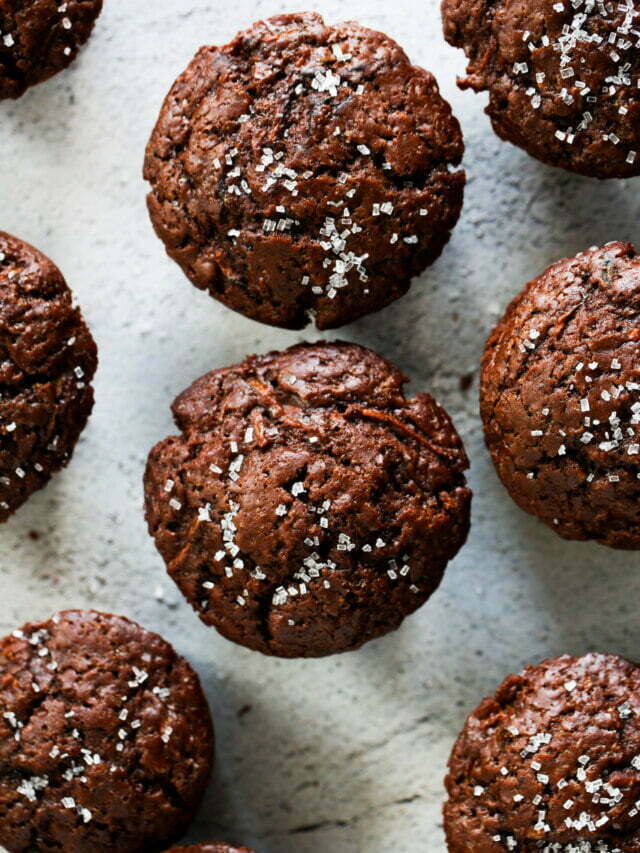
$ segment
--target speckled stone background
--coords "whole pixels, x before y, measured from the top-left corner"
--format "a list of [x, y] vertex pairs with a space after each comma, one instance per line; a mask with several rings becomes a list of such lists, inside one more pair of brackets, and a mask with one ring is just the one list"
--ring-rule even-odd
[[[469, 183], [462, 218], [442, 259], [392, 308], [340, 331], [340, 336], [378, 349], [405, 369], [415, 389], [431, 389], [451, 412], [470, 452], [475, 498], [471, 536], [434, 598], [397, 632], [352, 654], [316, 661], [274, 661], [229, 644], [200, 623], [166, 576], [143, 523], [141, 477], [148, 448], [172, 429], [168, 403], [195, 377], [253, 352], [292, 344], [305, 336], [263, 327], [225, 309], [188, 284], [153, 234], [146, 214], [141, 169], [144, 146], [166, 90], [201, 43], [223, 43], [256, 18], [294, 9], [276, 0], [153, 0], [105, 0], [105, 11], [87, 48], [73, 68], [14, 103], [0, 103], [0, 227], [34, 243], [60, 265], [82, 306], [100, 347], [96, 408], [71, 465], [0, 530], [0, 631], [66, 606], [89, 606], [123, 613], [164, 634], [194, 663], [204, 682], [217, 721], [218, 753], [215, 779], [188, 841], [231, 840], [252, 845], [261, 853], [444, 853], [441, 807], [446, 758], [466, 713], [510, 671], [549, 655], [597, 649], [639, 658], [640, 554], [615, 553], [596, 545], [566, 543], [514, 507], [498, 482], [482, 443], [477, 400], [477, 367], [484, 339], [508, 300], [552, 260], [612, 239], [640, 240], [640, 181], [598, 183], [549, 169], [495, 138], [483, 113], [484, 98], [456, 90], [455, 75], [463, 70], [463, 56], [444, 43], [436, 0], [358, 0], [309, 3], [331, 23], [350, 18], [395, 36], [414, 60], [435, 72], [464, 129]], [[462, 391], [461, 378], [471, 375], [472, 386]]]

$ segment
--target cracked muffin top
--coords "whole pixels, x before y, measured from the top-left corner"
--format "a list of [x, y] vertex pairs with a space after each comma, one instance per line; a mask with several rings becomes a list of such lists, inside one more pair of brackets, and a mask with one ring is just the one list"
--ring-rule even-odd
[[612, 655], [589, 654], [580, 658], [561, 656], [507, 677], [494, 696], [484, 700], [467, 720], [450, 757], [446, 785], [449, 797], [444, 809], [448, 853], [636, 853], [640, 848], [640, 677], [638, 665]]
[[47, 80], [68, 66], [76, 57], [80, 48], [87, 40], [102, 9], [102, 0], [0, 0], [0, 99], [18, 98], [31, 86]]
[[350, 650], [399, 626], [404, 617], [424, 603], [440, 583], [446, 564], [464, 543], [468, 531], [470, 495], [463, 476], [468, 463], [462, 444], [447, 414], [427, 393], [405, 399], [402, 373], [375, 353], [353, 344], [304, 344], [262, 357], [252, 356], [234, 367], [216, 370], [198, 380], [174, 402], [173, 413], [181, 434], [161, 441], [150, 453], [145, 479], [146, 512], [149, 528], [172, 576], [205, 623], [214, 625], [225, 637], [262, 652], [285, 657], [324, 655]]
[[208, 707], [195, 672], [162, 638], [121, 617], [89, 611], [66, 611], [46, 622], [29, 624], [0, 641], [0, 843], [11, 853], [49, 852], [84, 853], [94, 850], [115, 850], [126, 853], [157, 849], [176, 840], [184, 832], [198, 804], [209, 777], [213, 755], [213, 733]]
[[192, 282], [231, 308], [261, 322], [293, 329], [305, 327], [313, 317], [319, 328], [335, 328], [388, 304], [408, 291], [410, 280], [435, 260], [446, 243], [462, 207], [464, 172], [454, 170], [464, 153], [460, 128], [431, 74], [412, 65], [394, 40], [351, 22], [329, 28], [317, 14], [280, 15], [255, 24], [224, 47], [203, 47], [168, 94], [147, 148], [144, 173], [152, 188], [147, 201], [154, 229]]
[[490, 92], [487, 110], [496, 133], [544, 162], [588, 176], [603, 178], [622, 178], [640, 175], [640, 11], [637, 0], [610, 3], [596, 0], [442, 0], [445, 36], [452, 45], [463, 48], [469, 61], [466, 77], [459, 81], [460, 87]]
[[96, 346], [78, 308], [74, 307], [71, 292], [57, 267], [46, 257], [28, 244], [0, 231], [0, 522], [6, 521], [32, 493], [46, 485], [52, 474], [67, 464], [93, 407], [93, 390], [90, 384], [97, 366]]
[[564, 538], [581, 540], [592, 539], [614, 548], [640, 549], [640, 258], [630, 244], [612, 243], [555, 263], [533, 282], [514, 300], [487, 342], [481, 376], [481, 409], [487, 444], [500, 478], [519, 507], [539, 517]]

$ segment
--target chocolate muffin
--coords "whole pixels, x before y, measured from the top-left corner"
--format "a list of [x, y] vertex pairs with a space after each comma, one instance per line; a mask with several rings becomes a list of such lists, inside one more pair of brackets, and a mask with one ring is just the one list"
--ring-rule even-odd
[[292, 329], [304, 328], [312, 317], [320, 329], [337, 327], [387, 305], [407, 291], [411, 280], [439, 256], [460, 214], [465, 174], [452, 168], [460, 163], [464, 147], [459, 126], [431, 74], [412, 65], [394, 40], [351, 22], [329, 28], [317, 14], [281, 15], [253, 25], [224, 47], [203, 47], [169, 92], [147, 148], [144, 173], [152, 188], [147, 203], [156, 232], [191, 281], [229, 307], [261, 322]]
[[213, 843], [211, 844], [201, 844], [174, 848], [168, 853], [253, 853], [255, 852], [245, 847], [239, 848], [220, 843]]
[[163, 639], [122, 617], [88, 611], [66, 611], [46, 622], [30, 624], [0, 641], [0, 843], [11, 853], [85, 853], [117, 849], [118, 853], [143, 853], [161, 849], [183, 835], [199, 803], [210, 774], [213, 755], [213, 731], [208, 707], [195, 672]]
[[636, 2], [607, 3], [594, 0], [524, 0], [518, 3], [506, 0], [442, 0], [445, 37], [454, 46], [463, 48], [469, 61], [466, 77], [459, 81], [460, 87], [489, 92], [488, 114], [498, 136], [517, 145], [544, 162], [584, 175], [602, 178], [624, 178], [640, 175], [640, 9]]
[[484, 354], [481, 381], [481, 409], [487, 444], [498, 474], [514, 500], [522, 509], [537, 516], [563, 537], [578, 540], [592, 539], [615, 548], [640, 549], [640, 258], [630, 244], [612, 243], [555, 263], [524, 289], [511, 305], [488, 340]]
[[57, 267], [33, 247], [0, 231], [0, 522], [4, 522], [35, 491], [45, 486], [53, 473], [66, 465], [93, 407], [93, 390], [90, 384], [97, 366], [96, 346], [78, 308], [73, 305], [71, 292]]
[[561, 656], [507, 677], [494, 697], [486, 698], [468, 718], [450, 757], [446, 785], [449, 797], [444, 809], [445, 827], [449, 853], [500, 853], [507, 850], [522, 853], [633, 853], [640, 849], [640, 674], [638, 665], [612, 655], [590, 654], [580, 658]]
[[80, 48], [87, 40], [102, 9], [102, 0], [1, 0], [0, 5], [0, 99], [20, 97], [30, 87], [48, 79], [67, 67], [76, 57]]
[[150, 531], [172, 577], [205, 623], [215, 626], [226, 638], [264, 653], [285, 657], [320, 656], [352, 649], [399, 626], [403, 618], [421, 606], [438, 587], [446, 565], [467, 539], [471, 493], [465, 485], [466, 452], [447, 414], [427, 393], [405, 399], [402, 373], [375, 353], [354, 345], [319, 343], [300, 345], [206, 374], [175, 400], [172, 410], [181, 435], [164, 439], [151, 451], [145, 477], [146, 514]]

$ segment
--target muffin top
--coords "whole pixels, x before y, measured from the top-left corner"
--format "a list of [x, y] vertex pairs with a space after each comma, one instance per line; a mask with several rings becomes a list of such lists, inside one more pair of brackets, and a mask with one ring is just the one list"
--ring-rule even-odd
[[405, 379], [399, 371], [377, 354], [356, 345], [319, 343], [298, 346], [207, 374], [176, 399], [172, 409], [181, 434], [164, 439], [150, 453], [145, 480], [147, 521], [169, 572], [205, 622], [214, 625], [225, 637], [263, 652], [284, 656], [318, 656], [351, 649], [394, 628], [429, 597], [439, 583], [447, 563], [464, 543], [468, 531], [470, 495], [463, 475], [468, 463], [461, 442], [445, 411], [426, 393], [406, 400], [402, 390]]
[[568, 539], [594, 539], [611, 547], [640, 549], [640, 258], [630, 244], [612, 243], [558, 262], [529, 284], [513, 302], [490, 337], [484, 354], [481, 385], [481, 406], [487, 444], [500, 477], [514, 499], [525, 510], [537, 516]]
[[0, 99], [20, 97], [31, 86], [46, 80], [68, 66], [75, 58], [80, 48], [89, 37], [95, 22], [102, 9], [102, 0], [0, 0]]
[[136, 853], [172, 843], [186, 829], [206, 785], [212, 764], [213, 734], [208, 707], [195, 672], [162, 638], [121, 617], [89, 611], [65, 611], [51, 620], [27, 625], [0, 641], [0, 844], [12, 853], [45, 852], [85, 853], [89, 849]]
[[328, 27], [317, 14], [280, 15], [254, 25], [223, 47], [203, 47], [169, 93], [146, 151], [145, 176], [151, 185], [148, 204], [153, 224], [171, 255], [195, 284], [237, 311], [262, 322], [289, 328], [303, 328], [313, 316], [319, 329], [337, 327], [384, 306], [406, 292], [410, 280], [439, 255], [460, 212], [465, 173], [452, 169], [462, 160], [463, 144], [460, 129], [431, 74], [412, 65], [398, 45], [386, 36], [352, 23]]
[[640, 673], [637, 665], [614, 655], [590, 654], [580, 658], [562, 656], [525, 669], [521, 674], [507, 677], [494, 697], [485, 699], [468, 718], [452, 752], [446, 784], [449, 796], [444, 812], [449, 853], [538, 853], [633, 853], [640, 848]]
[[0, 231], [0, 522], [4, 521], [36, 490], [46, 484], [52, 473], [66, 464], [93, 407], [93, 390], [90, 384], [97, 366], [96, 346], [78, 308], [73, 305], [71, 292], [57, 267], [41, 253], [21, 240]]
[[607, 178], [640, 175], [640, 8], [635, 1], [607, 3], [596, 0], [442, 0], [445, 35], [449, 42], [464, 49], [469, 61], [467, 75], [459, 84], [477, 91], [488, 90], [490, 98], [487, 111], [499, 136], [516, 144], [543, 161], [588, 176]]

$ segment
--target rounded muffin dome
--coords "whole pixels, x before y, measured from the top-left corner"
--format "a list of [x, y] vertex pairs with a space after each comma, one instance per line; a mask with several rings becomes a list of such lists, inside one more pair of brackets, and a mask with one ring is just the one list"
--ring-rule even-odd
[[630, 244], [612, 243], [557, 262], [529, 284], [513, 302], [490, 337], [484, 353], [481, 382], [481, 409], [487, 445], [501, 480], [519, 507], [538, 517], [566, 539], [592, 539], [615, 548], [640, 549], [640, 258]]
[[424, 603], [438, 586], [446, 565], [467, 539], [471, 495], [465, 484], [466, 454], [446, 412], [427, 394], [404, 397], [402, 373], [375, 353], [351, 344], [302, 345], [261, 357], [251, 356], [239, 365], [207, 374], [177, 398], [172, 409], [181, 434], [161, 441], [150, 453], [145, 479], [146, 511], [149, 528], [173, 578], [205, 623], [215, 626], [225, 637], [262, 652], [286, 657], [323, 655], [349, 650], [398, 627], [404, 618]]
[[0, 5], [0, 99], [20, 97], [30, 87], [48, 79], [67, 67], [76, 57], [80, 48], [87, 40], [102, 9], [102, 0], [4, 0]]
[[152, 188], [147, 201], [154, 229], [191, 281], [231, 308], [261, 322], [288, 328], [303, 328], [313, 317], [319, 328], [335, 328], [386, 305], [407, 292], [411, 280], [439, 256], [461, 211], [465, 173], [454, 170], [464, 153], [461, 131], [432, 74], [412, 65], [398, 45], [386, 36], [350, 22], [330, 28], [317, 14], [281, 15], [255, 24], [226, 46], [202, 48], [168, 94], [147, 148], [144, 173]]
[[444, 32], [449, 43], [464, 49], [469, 62], [466, 77], [460, 81], [460, 87], [489, 92], [488, 111], [495, 133], [548, 164], [597, 178], [624, 178], [640, 175], [640, 9], [635, 2], [606, 3], [593, 0], [523, 0], [443, 0]]
[[468, 718], [451, 754], [446, 784], [449, 797], [444, 809], [448, 853], [633, 853], [640, 848], [639, 798], [640, 794], [640, 672], [638, 665], [612, 655], [589, 654], [579, 659], [565, 655], [525, 669], [518, 675], [509, 675], [493, 697], [485, 699]]
[[195, 672], [161, 637], [120, 616], [78, 610], [64, 612], [47, 621], [29, 624], [0, 641], [0, 844], [11, 853], [82, 853], [112, 850], [127, 853], [162, 849], [182, 836], [192, 819], [209, 778], [213, 757], [213, 731], [208, 706]]
[[66, 465], [92, 410], [94, 398], [91, 382], [97, 366], [96, 346], [78, 308], [74, 307], [71, 292], [57, 267], [41, 253], [21, 240], [0, 231], [0, 522], [6, 521], [27, 499], [32, 493], [46, 485], [52, 474]]

